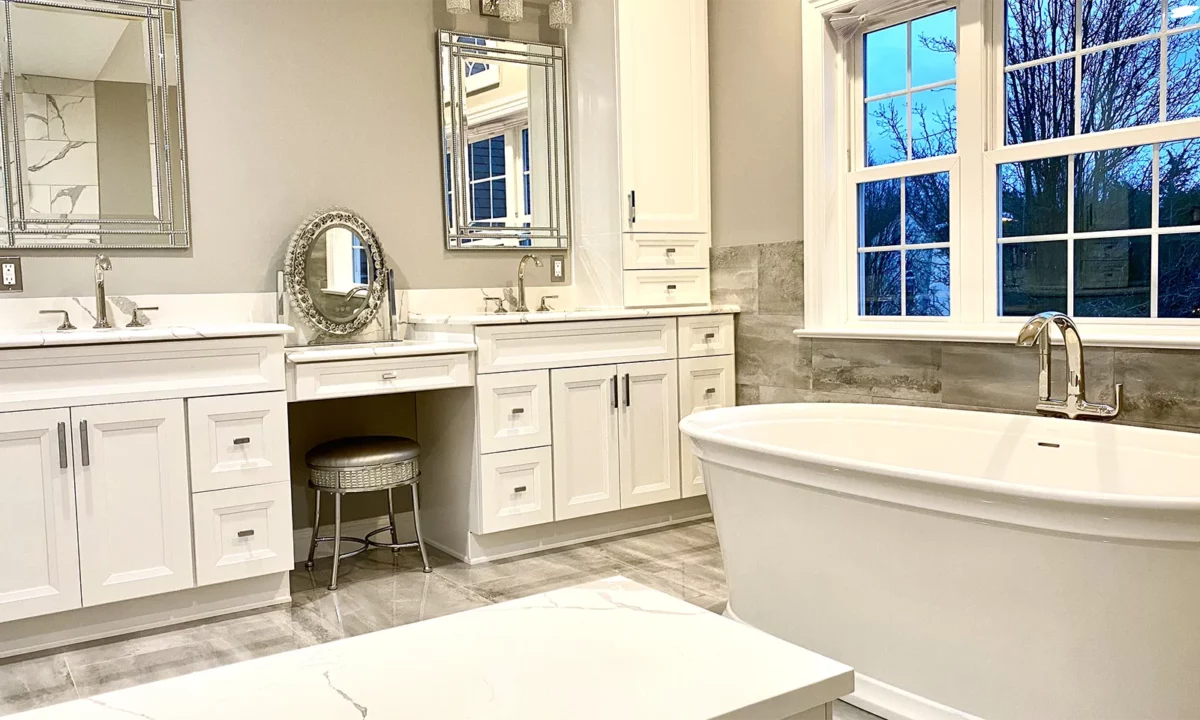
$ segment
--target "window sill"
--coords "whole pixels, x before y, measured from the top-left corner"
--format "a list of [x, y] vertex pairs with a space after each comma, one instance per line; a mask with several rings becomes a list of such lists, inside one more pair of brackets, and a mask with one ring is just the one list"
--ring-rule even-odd
[[[861, 339], [980, 343], [1014, 344], [1021, 325], [1017, 323], [1001, 323], [985, 325], [951, 325], [939, 323], [858, 323], [834, 328], [802, 328], [794, 331], [795, 336], [805, 338], [836, 339]], [[1160, 326], [1156, 327], [1088, 324], [1079, 323], [1080, 335], [1086, 346], [1165, 349], [1200, 349], [1200, 327]], [[1056, 343], [1060, 342], [1060, 336], [1056, 332], [1051, 336]]]

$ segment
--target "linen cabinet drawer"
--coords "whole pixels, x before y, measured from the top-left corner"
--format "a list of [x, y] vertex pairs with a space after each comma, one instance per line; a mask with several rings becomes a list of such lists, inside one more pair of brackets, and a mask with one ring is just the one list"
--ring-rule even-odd
[[193, 511], [197, 585], [202, 586], [292, 570], [293, 564], [291, 501], [291, 484], [287, 482], [193, 494]]
[[481, 456], [481, 511], [476, 533], [485, 534], [545, 523], [553, 521], [553, 464], [551, 448], [544, 447]]
[[289, 462], [286, 392], [274, 392], [190, 399], [188, 403], [188, 422], [192, 491], [199, 492], [288, 481], [290, 477]]
[[681, 358], [701, 357], [734, 354], [734, 321], [732, 315], [705, 315], [707, 316], [678, 317], [678, 349]]
[[625, 233], [623, 258], [625, 270], [692, 268], [709, 268], [710, 235], [706, 234], [651, 234]]
[[625, 271], [624, 298], [626, 307], [653, 307], [695, 305], [705, 305], [710, 302], [709, 273], [705, 268], [693, 270], [645, 270]]
[[[680, 418], [686, 417], [692, 413], [735, 405], [735, 363], [732, 354], [714, 357], [683, 359], [679, 361], [679, 390]], [[681, 437], [681, 457], [682, 497], [690, 497], [706, 493], [699, 466], [696, 462], [690, 441]]]
[[479, 375], [476, 383], [478, 399], [481, 453], [491, 453], [532, 448], [551, 444], [549, 370], [530, 371]]

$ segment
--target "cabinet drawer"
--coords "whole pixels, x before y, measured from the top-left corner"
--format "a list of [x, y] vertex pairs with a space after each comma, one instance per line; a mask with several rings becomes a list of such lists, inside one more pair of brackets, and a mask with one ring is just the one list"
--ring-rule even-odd
[[[735, 405], [735, 364], [732, 354], [708, 358], [692, 358], [679, 360], [679, 386], [680, 418], [685, 417], [695, 412]], [[685, 437], [681, 440], [682, 497], [690, 497], [706, 493], [699, 467], [695, 460], [691, 444]]]
[[472, 359], [468, 353], [379, 359], [289, 364], [289, 400], [299, 401], [339, 397], [402, 393], [456, 387], [468, 387], [472, 385]]
[[292, 570], [293, 558], [291, 504], [291, 483], [281, 483], [206, 492], [193, 495], [193, 505], [197, 585], [202, 586]]
[[551, 426], [548, 370], [480, 375], [476, 383], [479, 411], [481, 453], [492, 453], [551, 445]]
[[709, 268], [709, 234], [650, 234], [624, 233], [624, 266], [625, 270], [692, 268]]
[[707, 269], [695, 269], [691, 270], [642, 270], [624, 271], [624, 299], [626, 307], [646, 307], [696, 305], [705, 305], [710, 302], [709, 273]]
[[544, 447], [481, 456], [481, 512], [477, 531], [479, 535], [550, 522], [553, 520], [553, 477], [551, 448]]
[[732, 315], [708, 315], [704, 316], [680, 317], [678, 321], [678, 349], [681, 358], [714, 356], [734, 354], [734, 321]]
[[209, 397], [188, 400], [188, 419], [192, 491], [199, 492], [288, 481], [290, 476], [289, 466], [286, 392]]

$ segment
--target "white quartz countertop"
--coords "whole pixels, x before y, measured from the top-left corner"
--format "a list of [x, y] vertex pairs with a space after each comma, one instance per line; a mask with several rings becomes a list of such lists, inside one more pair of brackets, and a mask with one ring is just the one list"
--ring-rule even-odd
[[854, 690], [851, 668], [621, 577], [605, 580], [141, 686], [12, 716], [20, 720], [257, 720], [283, 718], [350, 720], [401, 718], [518, 720], [697, 720], [711, 718], [778, 720], [829, 702]]
[[736, 305], [714, 305], [706, 306], [630, 309], [616, 308], [583, 309], [579, 310], [498, 314], [494, 313], [452, 314], [409, 313], [408, 322], [412, 324], [453, 325], [494, 325], [639, 318], [650, 317], [669, 317], [740, 313], [740, 307]]
[[148, 326], [140, 328], [87, 329], [83, 328], [67, 331], [0, 331], [0, 349], [26, 348], [183, 340], [212, 339], [255, 336], [286, 335], [294, 331], [291, 326], [277, 323], [231, 323], [225, 324], [175, 326]]
[[286, 353], [286, 357], [289, 362], [300, 364], [306, 363], [377, 358], [384, 358], [441, 354], [471, 352], [478, 351], [476, 343], [446, 341], [406, 340], [402, 342], [380, 343], [348, 344], [289, 348]]

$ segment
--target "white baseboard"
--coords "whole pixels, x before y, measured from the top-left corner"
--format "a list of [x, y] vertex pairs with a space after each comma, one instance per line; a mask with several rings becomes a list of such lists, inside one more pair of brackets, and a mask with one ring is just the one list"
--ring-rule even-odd
[[[362, 538], [368, 533], [376, 529], [388, 526], [388, 519], [386, 515], [378, 517], [342, 522], [342, 536]], [[311, 526], [293, 530], [293, 549], [295, 562], [302, 563], [307, 560], [312, 532]], [[401, 543], [416, 541], [412, 512], [396, 513], [396, 521], [398, 538]], [[332, 542], [318, 544], [316, 558], [332, 557]], [[335, 527], [330, 524], [320, 526], [320, 536], [325, 537], [332, 537]], [[354, 550], [358, 544], [351, 544], [342, 551]], [[385, 540], [390, 538], [375, 538], [379, 540]], [[427, 541], [427, 545], [434, 546]]]
[[[841, 699], [845, 702], [887, 720], [983, 720], [977, 717], [892, 686], [855, 671], [855, 691]], [[733, 610], [731, 603], [727, 603], [723, 615], [736, 622], [747, 625]]]

